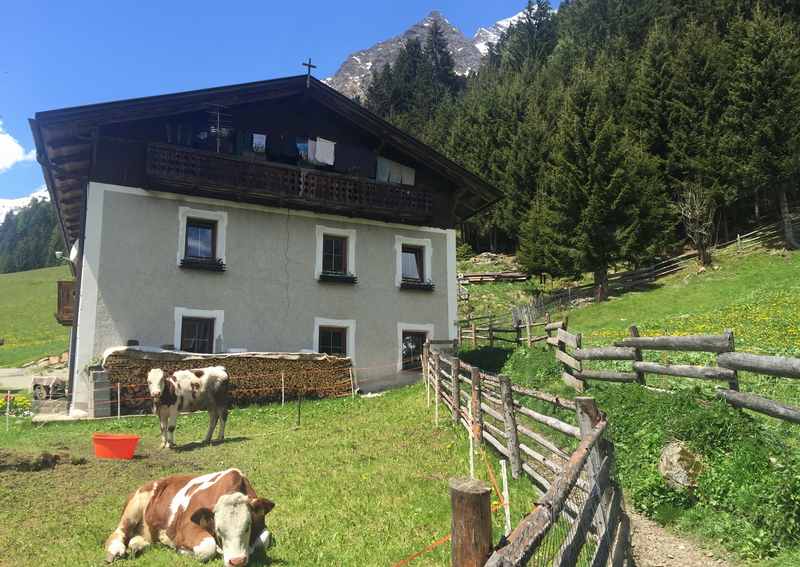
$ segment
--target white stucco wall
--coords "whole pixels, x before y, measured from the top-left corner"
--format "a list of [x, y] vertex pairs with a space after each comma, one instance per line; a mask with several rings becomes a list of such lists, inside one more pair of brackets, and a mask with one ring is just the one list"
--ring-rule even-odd
[[[76, 350], [76, 377], [73, 408], [88, 409], [89, 390], [85, 367], [106, 349], [136, 338], [144, 347], [175, 343], [176, 310], [211, 312], [222, 319], [222, 329], [217, 329], [219, 349], [294, 352], [315, 347], [315, 320], [342, 320], [354, 322], [353, 355], [361, 383], [397, 372], [399, 358], [398, 336], [404, 324], [413, 329], [431, 329], [435, 338], [455, 338], [457, 280], [454, 231], [403, 225], [182, 196], [91, 182], [88, 189], [86, 236]], [[180, 256], [182, 222], [187, 207], [225, 219], [225, 273], [181, 269], [176, 261]], [[350, 251], [358, 278], [357, 285], [318, 282], [318, 225], [356, 236], [354, 250]], [[407, 239], [430, 241], [430, 275], [436, 287], [433, 292], [397, 288], [397, 242]]]

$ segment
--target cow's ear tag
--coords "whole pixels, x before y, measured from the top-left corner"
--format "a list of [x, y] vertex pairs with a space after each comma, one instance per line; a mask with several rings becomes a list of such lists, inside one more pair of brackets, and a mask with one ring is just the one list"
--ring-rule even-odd
[[259, 498], [251, 498], [249, 503], [253, 511], [257, 513], [261, 513], [265, 515], [271, 511], [274, 507], [275, 503], [267, 499]]
[[200, 508], [192, 514], [191, 519], [192, 522], [210, 531], [213, 531], [214, 525], [214, 518], [213, 513], [210, 509], [206, 508]]

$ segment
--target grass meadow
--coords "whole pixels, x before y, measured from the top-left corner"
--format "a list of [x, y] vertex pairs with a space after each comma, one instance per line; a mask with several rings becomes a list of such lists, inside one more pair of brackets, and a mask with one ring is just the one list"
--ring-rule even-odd
[[[36, 426], [28, 420], [16, 420], [9, 434], [0, 431], [0, 456], [66, 451], [73, 457], [86, 457], [85, 465], [59, 464], [53, 470], [19, 473], [0, 463], [0, 565], [21, 566], [103, 565], [103, 541], [114, 529], [128, 493], [150, 479], [178, 473], [203, 473], [237, 466], [250, 478], [259, 494], [277, 503], [268, 517], [268, 526], [275, 536], [276, 545], [251, 561], [250, 565], [393, 565], [450, 532], [449, 477], [468, 476], [468, 439], [463, 428], [454, 428], [444, 416], [438, 429], [433, 424], [433, 409], [426, 406], [424, 387], [419, 384], [371, 398], [306, 401], [301, 405], [301, 427], [295, 430], [296, 403], [235, 409], [230, 416], [225, 444], [197, 447], [208, 423], [205, 413], [179, 417], [176, 437], [183, 450], [158, 450], [159, 434], [155, 416]], [[134, 461], [106, 461], [93, 458], [90, 437], [94, 431], [136, 433], [142, 438]], [[196, 561], [157, 545], [126, 565], [169, 566], [197, 565]], [[527, 480], [511, 481], [511, 504], [513, 525], [531, 510], [537, 494]], [[450, 565], [450, 547], [446, 544], [412, 562], [414, 566]], [[503, 510], [494, 513], [494, 541], [502, 535]], [[476, 476], [487, 479], [486, 468], [477, 457]], [[496, 475], [500, 471], [497, 459], [487, 450]]]
[[[586, 394], [594, 397], [609, 416], [610, 435], [616, 447], [617, 472], [630, 506], [668, 526], [691, 533], [737, 553], [743, 562], [769, 566], [800, 565], [800, 426], [745, 411], [735, 410], [715, 398], [713, 382], [647, 375], [647, 384], [672, 391], [664, 394], [633, 385], [590, 382]], [[721, 334], [726, 328], [734, 331], [737, 351], [800, 357], [800, 252], [762, 251], [741, 256], [730, 250], [715, 257], [716, 268], [699, 273], [692, 268], [658, 282], [646, 290], [629, 292], [602, 304], [594, 304], [568, 312], [570, 331], [582, 334], [583, 346], [606, 346], [627, 335], [629, 326], [636, 323], [642, 335]], [[542, 346], [509, 350], [485, 348], [463, 354], [472, 362], [506, 372], [515, 381], [571, 397], [575, 393], [560, 380], [560, 369], [552, 354]], [[668, 488], [657, 471], [661, 448], [670, 440], [681, 440], [702, 458], [703, 468], [698, 487], [691, 493], [681, 493]], [[738, 374], [741, 388], [800, 408], [800, 382], [743, 372]], [[713, 364], [713, 355], [649, 351], [645, 358], [664, 363]], [[521, 284], [493, 284], [505, 288], [495, 303], [503, 304], [512, 293], [520, 292]], [[494, 303], [487, 286], [472, 286], [486, 290], [475, 296], [481, 307]], [[622, 363], [592, 363], [595, 368], [629, 369]]]
[[72, 279], [69, 268], [65, 266], [56, 267], [9, 274], [0, 274], [0, 336], [6, 343], [0, 347], [0, 367], [14, 367], [48, 355], [59, 355], [68, 349], [69, 327], [60, 326], [54, 317], [57, 307], [57, 281]]

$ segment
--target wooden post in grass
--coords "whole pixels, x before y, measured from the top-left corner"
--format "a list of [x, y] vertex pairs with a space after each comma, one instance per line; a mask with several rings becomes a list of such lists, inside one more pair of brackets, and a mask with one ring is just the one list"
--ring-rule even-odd
[[483, 567], [491, 554], [492, 548], [492, 523], [490, 507], [490, 486], [485, 482], [480, 480], [459, 478], [454, 478], [449, 481], [452, 517], [451, 524], [451, 567]]
[[[349, 374], [351, 385], [351, 398], [354, 399], [355, 397], [355, 389], [356, 391], [355, 385], [354, 372], [352, 367], [350, 367], [349, 370]], [[428, 395], [428, 405], [430, 404], [430, 400]]]
[[514, 411], [512, 383], [509, 377], [501, 374], [499, 376], [504, 422], [507, 439], [508, 456], [510, 461], [512, 478], [516, 479], [520, 478], [522, 471], [522, 466], [518, 436], [516, 419]]
[[482, 443], [483, 437], [482, 438], [483, 423], [481, 407], [481, 373], [479, 368], [472, 366], [471, 371], [471, 434], [479, 447]]
[[531, 319], [530, 312], [526, 312], [525, 318], [526, 326], [526, 330], [527, 346], [529, 349], [532, 345], [532, 332], [531, 327], [532, 323]]
[[521, 324], [518, 320], [515, 324], [515, 348], [521, 343], [522, 339], [522, 331]]
[[[723, 335], [728, 339], [729, 347], [729, 352], [735, 352], [735, 344], [734, 335], [732, 330], [729, 329], [724, 331]], [[738, 377], [738, 373], [735, 369], [732, 377], [729, 381], [729, 389], [735, 391], [739, 391]], [[720, 356], [717, 354], [717, 358]]]
[[281, 373], [281, 405], [284, 406], [285, 404], [285, 373], [283, 370]]
[[[629, 333], [631, 337], [638, 337], [640, 336], [638, 328], [636, 325], [631, 325], [629, 329]], [[645, 373], [637, 371], [637, 383], [641, 385], [646, 385], [645, 378]], [[634, 355], [635, 361], [642, 361], [642, 352], [640, 348], [635, 348]]]
[[488, 330], [488, 335], [489, 347], [492, 348], [494, 347], [494, 319], [493, 317], [489, 319]]
[[[577, 419], [581, 436], [584, 439], [591, 434], [595, 426], [602, 420], [602, 415], [594, 399], [590, 397], [575, 397]], [[590, 479], [596, 479], [600, 472], [605, 450], [603, 439], [600, 437], [591, 449], [589, 455], [587, 462], [587, 470]], [[600, 502], [600, 507], [603, 513], [599, 514], [599, 532], [604, 534], [605, 528], [604, 518], [607, 516], [604, 511], [610, 506], [610, 492], [607, 492], [602, 495]]]
[[121, 385], [118, 381], [117, 386], [117, 407], [118, 419], [121, 419]]
[[477, 327], [474, 321], [471, 321], [470, 324], [471, 333], [472, 337], [472, 346], [473, 348], [477, 348]]
[[302, 396], [302, 392], [298, 389], [297, 396], [297, 404], [296, 423], [295, 427], [298, 428], [300, 427], [301, 405]]
[[452, 420], [454, 425], [458, 425], [460, 417], [460, 405], [461, 401], [460, 396], [460, 381], [459, 377], [460, 369], [460, 361], [457, 357], [453, 357], [451, 365], [451, 381], [452, 389], [451, 387], [452, 405]]
[[430, 394], [430, 390], [429, 367], [428, 368], [429, 360], [430, 344], [427, 339], [423, 347], [422, 360], [422, 375], [425, 386], [426, 396], [426, 401], [427, 407], [430, 407], [431, 398]]

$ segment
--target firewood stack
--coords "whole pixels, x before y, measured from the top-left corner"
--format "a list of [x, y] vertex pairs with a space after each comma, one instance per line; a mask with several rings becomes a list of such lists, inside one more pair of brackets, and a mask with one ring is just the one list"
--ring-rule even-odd
[[148, 372], [154, 368], [162, 368], [168, 375], [177, 370], [217, 366], [224, 366], [229, 374], [232, 386], [231, 395], [236, 406], [280, 400], [283, 392], [285, 399], [295, 398], [299, 395], [318, 398], [343, 396], [351, 393], [350, 369], [352, 365], [350, 359], [318, 354], [296, 353], [248, 353], [201, 355], [162, 351], [149, 351], [131, 347], [109, 349], [103, 363], [112, 385], [112, 396], [116, 404], [117, 383], [121, 385], [122, 412], [127, 414], [151, 412], [152, 406], [146, 382]]

